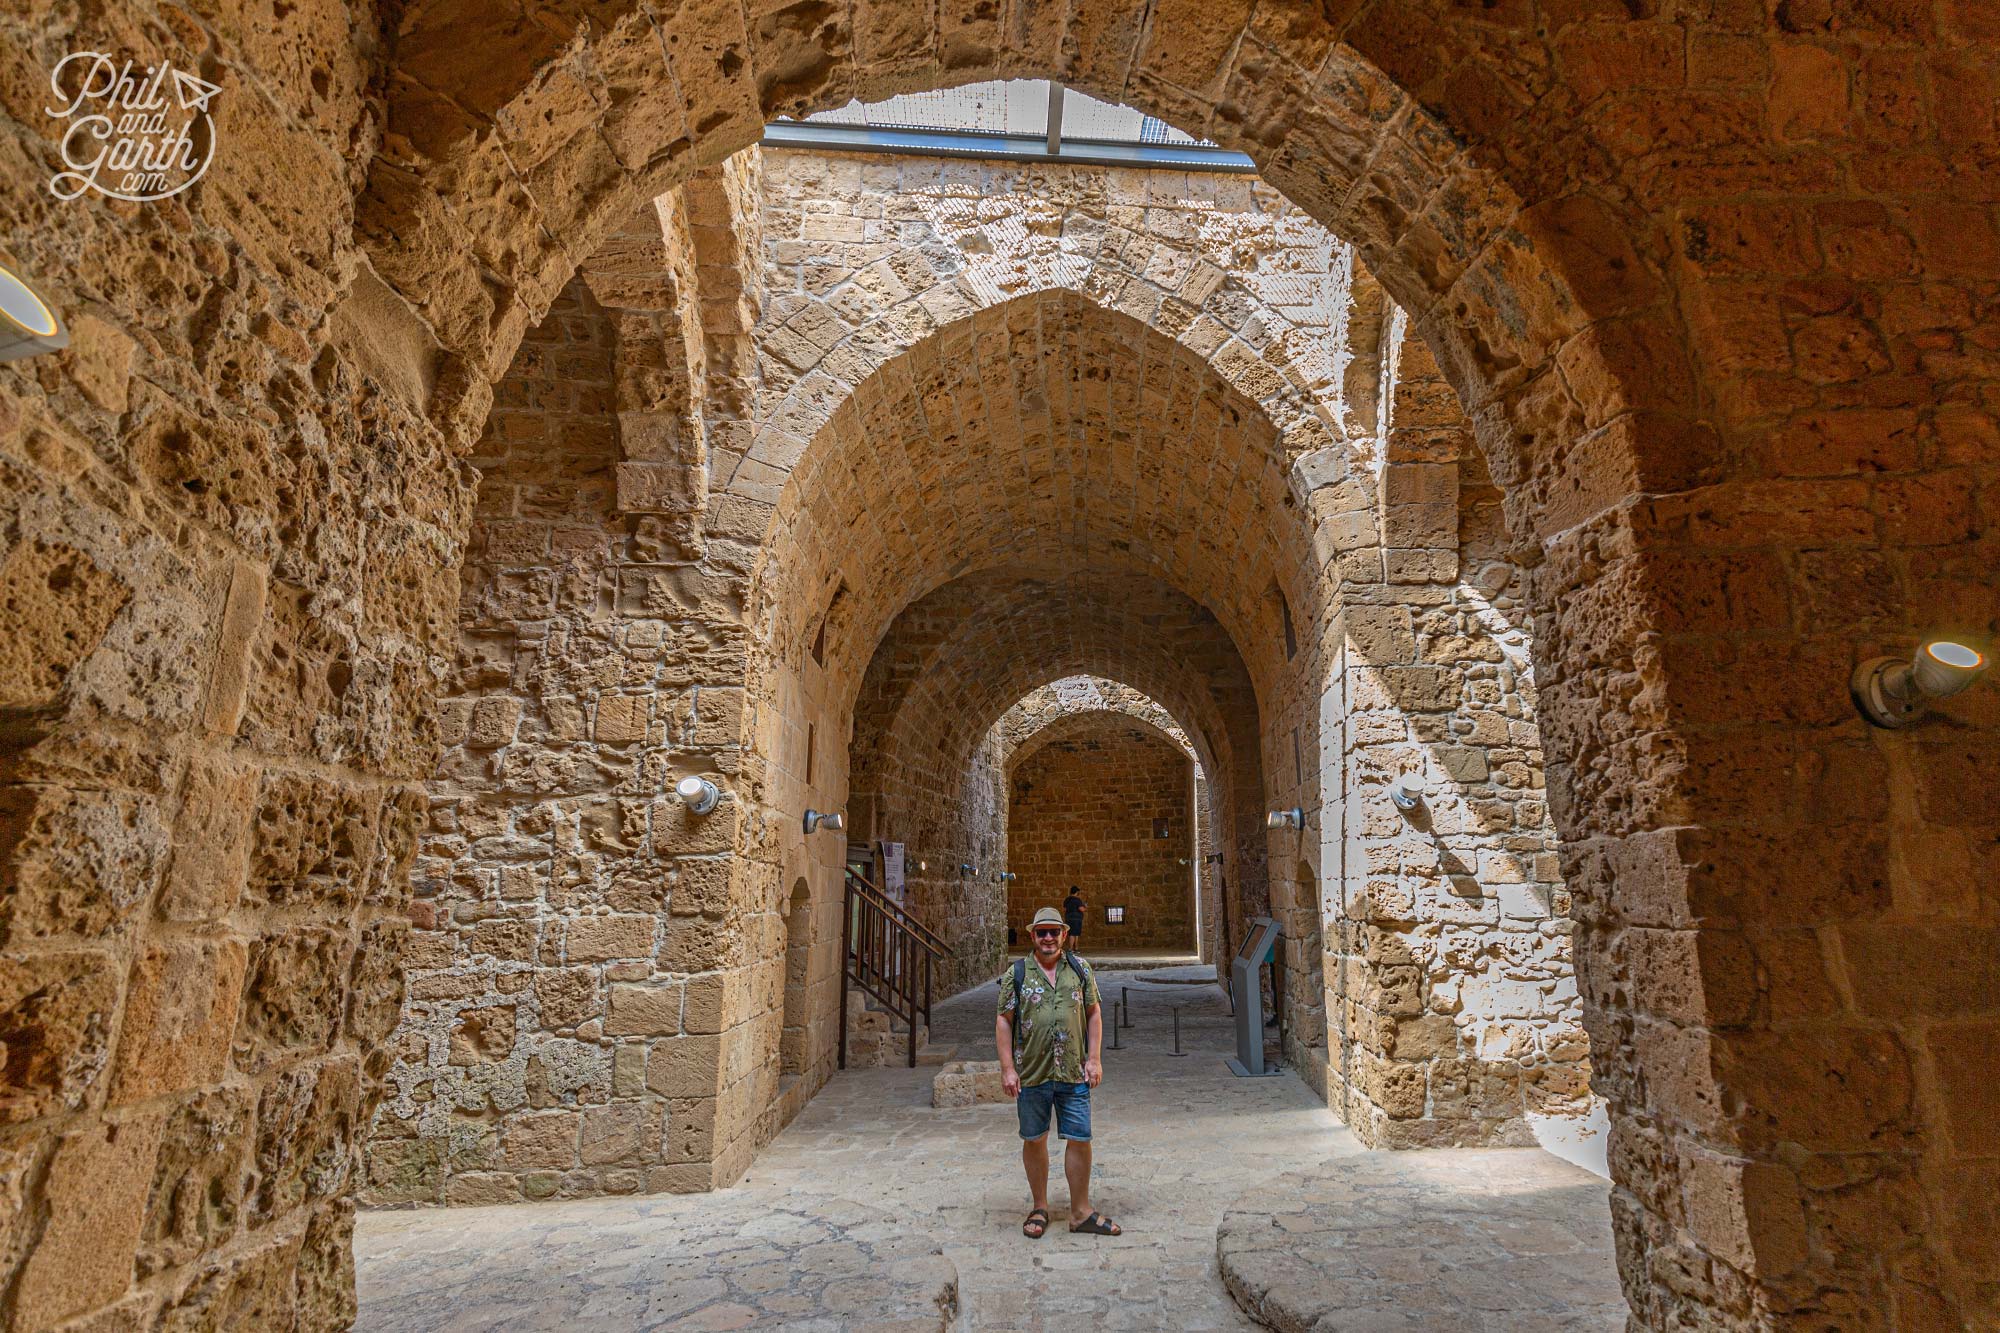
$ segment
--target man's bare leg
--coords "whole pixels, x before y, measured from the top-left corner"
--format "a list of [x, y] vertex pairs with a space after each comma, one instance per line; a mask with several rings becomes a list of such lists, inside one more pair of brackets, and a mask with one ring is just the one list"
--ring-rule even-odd
[[1089, 1200], [1089, 1182], [1092, 1158], [1092, 1144], [1088, 1141], [1068, 1140], [1065, 1146], [1065, 1175], [1069, 1190], [1071, 1226], [1075, 1226], [1089, 1217], [1092, 1211]]
[[1048, 1210], [1047, 1183], [1049, 1162], [1047, 1133], [1038, 1138], [1022, 1140], [1022, 1158], [1032, 1197], [1032, 1208]]

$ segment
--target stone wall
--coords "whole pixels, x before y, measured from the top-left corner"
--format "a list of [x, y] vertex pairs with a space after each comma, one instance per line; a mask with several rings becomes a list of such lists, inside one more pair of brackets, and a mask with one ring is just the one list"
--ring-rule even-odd
[[603, 308], [579, 280], [526, 339], [500, 386], [478, 451], [479, 501], [462, 582], [458, 676], [440, 707], [441, 758], [415, 872], [409, 991], [386, 1098], [373, 1123], [365, 1201], [471, 1203], [710, 1186], [715, 1106], [713, 1047], [721, 1030], [722, 978], [714, 967], [728, 884], [735, 802], [698, 820], [668, 793], [679, 774], [705, 771], [726, 782], [740, 730], [740, 690], [705, 688], [662, 584], [676, 576], [660, 519], [619, 512], [616, 489], [634, 405], [619, 414], [620, 382], [643, 353], [626, 316]]
[[[1021, 698], [994, 726], [1000, 741], [1003, 768], [1017, 749], [1043, 727], [1076, 713], [1106, 710], [1128, 714], [1162, 731], [1191, 758], [1194, 771], [1195, 869], [1197, 898], [1204, 902], [1215, 902], [1220, 891], [1218, 876], [1225, 857], [1219, 852], [1217, 815], [1206, 774], [1189, 735], [1165, 708], [1139, 690], [1101, 677], [1077, 676], [1051, 682]], [[1215, 933], [1197, 920], [1195, 950], [1206, 949]]]
[[[1092, 953], [1122, 949], [1191, 952], [1195, 949], [1193, 764], [1188, 755], [1157, 730], [1117, 713], [1077, 714], [1037, 734], [1009, 763], [1008, 864], [1018, 878], [1008, 885], [1008, 924], [1025, 944], [1032, 914], [1043, 905], [1061, 906], [1071, 884], [1079, 887], [1088, 905], [1079, 948]], [[1123, 923], [1108, 923], [1104, 909], [1114, 904], [1125, 907]]]
[[[1494, 488], [1472, 446], [1458, 401], [1397, 310], [1386, 321], [1379, 517], [1383, 580], [1349, 577], [1340, 586], [1341, 669], [1335, 679], [1329, 757], [1340, 796], [1328, 812], [1324, 852], [1340, 866], [1331, 884], [1327, 1001], [1342, 1054], [1328, 1093], [1366, 1142], [1393, 1147], [1547, 1143], [1603, 1167], [1603, 1127], [1588, 1089], [1589, 1061], [1571, 950], [1571, 899], [1559, 872], [1547, 805], [1522, 572]], [[1404, 813], [1389, 799], [1390, 784], [1406, 773], [1421, 780], [1423, 805]]]

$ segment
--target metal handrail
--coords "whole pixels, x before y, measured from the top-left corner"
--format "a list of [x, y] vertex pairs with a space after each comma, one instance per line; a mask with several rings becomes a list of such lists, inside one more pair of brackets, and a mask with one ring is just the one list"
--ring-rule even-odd
[[849, 883], [859, 887], [875, 900], [876, 904], [900, 924], [917, 936], [920, 943], [924, 944], [933, 955], [940, 958], [953, 955], [953, 951], [938, 935], [891, 898], [864, 875], [849, 865], [844, 870]]
[[842, 920], [842, 989], [839, 1008], [838, 1063], [845, 1069], [847, 1054], [848, 984], [856, 984], [887, 1007], [892, 1016], [907, 1023], [908, 1065], [915, 1068], [919, 1022], [927, 1029], [931, 1018], [935, 964], [953, 952], [936, 935], [854, 869], [847, 866]]

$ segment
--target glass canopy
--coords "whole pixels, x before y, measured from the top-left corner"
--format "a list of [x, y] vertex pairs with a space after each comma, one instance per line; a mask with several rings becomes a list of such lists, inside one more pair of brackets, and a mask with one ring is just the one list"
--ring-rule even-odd
[[974, 83], [953, 89], [899, 96], [868, 104], [857, 102], [801, 120], [783, 120], [767, 125], [765, 144], [826, 150], [1073, 162], [1081, 164], [1239, 172], [1255, 172], [1252, 159], [1197, 139], [1135, 109], [1103, 102], [1045, 79]]

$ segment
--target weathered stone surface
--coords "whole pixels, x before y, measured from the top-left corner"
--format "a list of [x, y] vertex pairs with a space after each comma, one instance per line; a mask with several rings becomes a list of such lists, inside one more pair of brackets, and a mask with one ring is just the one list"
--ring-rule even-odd
[[1288, 1173], [1236, 1201], [1223, 1216], [1216, 1235], [1216, 1256], [1223, 1279], [1240, 1306], [1262, 1325], [1292, 1333], [1322, 1328], [1479, 1325], [1500, 1320], [1614, 1333], [1625, 1327], [1626, 1308], [1617, 1276], [1607, 1188], [1600, 1178], [1538, 1150], [1428, 1153], [1420, 1160], [1385, 1153], [1340, 1157], [1308, 1171]]
[[132, 1282], [135, 1255], [144, 1223], [152, 1163], [160, 1142], [162, 1122], [156, 1116], [76, 1133], [58, 1142], [50, 1163], [48, 1187], [69, 1204], [51, 1217], [32, 1256], [21, 1270], [19, 1290], [14, 1294], [15, 1317], [24, 1328], [49, 1327], [122, 1298]]
[[[418, 1330], [448, 1318], [563, 1324], [591, 1317], [589, 1311], [626, 1307], [645, 1310], [645, 1317], [690, 1330], [815, 1324], [942, 1333], [953, 1325], [960, 1299], [956, 1268], [928, 1241], [910, 1236], [885, 1215], [836, 1197], [803, 1194], [783, 1202], [737, 1196], [676, 1200], [562, 1202], [536, 1208], [504, 1236], [477, 1237], [439, 1228], [422, 1214], [380, 1214], [364, 1220], [360, 1238], [360, 1317], [365, 1325], [393, 1333]], [[437, 1280], [443, 1273], [473, 1269], [493, 1276], [472, 1290], [449, 1290]], [[632, 1264], [601, 1264], [610, 1246]]]
[[[977, 635], [987, 658], [1037, 657], [1036, 671], [954, 709], [977, 723], [905, 731], [981, 745], [989, 719], [1061, 673], [1110, 671], [1185, 717], [1222, 815], [1214, 924], [1273, 911], [1299, 946], [1291, 1050], [1301, 1069], [1441, 1001], [1482, 1064], [1529, 1059], [1511, 997], [1575, 955], [1594, 986], [1526, 1045], [1570, 1050], [1587, 1023], [1598, 1085], [1622, 1134], [1661, 1138], [1619, 1196], [1629, 1292], [1642, 1324], [1754, 1325], [1817, 1318], [1992, 1323], [1991, 1253], [1952, 1238], [1986, 1160], [1960, 1143], [1968, 1087], [1938, 1076], [1932, 1032], [1987, 1017], [1947, 975], [1991, 917], [1995, 713], [1982, 686], [1896, 736], [1863, 734], [1839, 688], [1852, 664], [1939, 633], [1994, 635], [1992, 21], [1973, 0], [1878, 6], [1629, 6], [1612, 21], [1546, 0], [1469, 10], [1408, 0], [1303, 9], [1082, 0], [1057, 14], [878, 5], [740, 16], [700, 4], [474, 32], [456, 6], [419, 1], [392, 14], [314, 4], [161, 22], [126, 5], [26, 10], [10, 26], [8, 244], [70, 321], [72, 349], [0, 369], [0, 711], [11, 786], [0, 821], [7, 952], [40, 977], [74, 954], [101, 960], [113, 1028], [144, 950], [200, 935], [250, 950], [234, 1079], [264, 1091], [294, 1065], [385, 1055], [340, 1027], [362, 931], [405, 914], [407, 845], [384, 815], [357, 881], [341, 844], [376, 794], [470, 776], [454, 814], [500, 794], [524, 824], [427, 838], [417, 930], [456, 930], [534, 900], [554, 915], [671, 914], [713, 921], [728, 1045], [711, 1179], [733, 1175], [827, 1069], [841, 849], [798, 823], [859, 793], [847, 709], [885, 632], [955, 681], [983, 681], [964, 653], [920, 649], [924, 599], [971, 575], [1115, 574], [1121, 606], [1142, 575], [1206, 611], [1240, 658], [1240, 688], [1199, 719], [1172, 687], [1212, 676], [1132, 612], [1057, 658]], [[1049, 73], [1255, 157], [1260, 177], [934, 162], [746, 154], [766, 119], [948, 82]], [[51, 193], [59, 130], [41, 100], [56, 52], [100, 49], [213, 73], [215, 163], [198, 188], [147, 204]], [[1458, 618], [1485, 614], [1430, 473], [1401, 477], [1384, 505], [1375, 467], [1442, 467], [1461, 400], [1480, 438], [1534, 633], [1532, 691], [1468, 669], [1458, 701], [1441, 657], [1503, 667]], [[288, 1322], [307, 1298], [275, 1277], [307, 1250], [303, 1213], [263, 1240], [159, 1276], [166, 1322]], [[1439, 761], [1480, 829], [1436, 829], [1443, 852], [1333, 807], [1389, 775], [1346, 770], [1364, 744]], [[415, 977], [402, 1115], [433, 1105], [457, 1010], [533, 993], [530, 962]], [[296, 872], [237, 883], [233, 786], [188, 775], [237, 764], [307, 802]], [[120, 1121], [99, 1097], [109, 1029], [7, 1096], [39, 1149]], [[589, 1017], [484, 1070], [503, 1105], [608, 1085], [610, 1057]], [[504, 367], [550, 350], [557, 467], [477, 493], [510, 411], [546, 409]], [[1674, 1214], [1696, 1161], [1772, 1168], [1752, 1221], [1769, 1249]], [[1421, 655], [1366, 677], [1331, 612], [1364, 588], [1394, 588]], [[651, 693], [645, 738], [545, 755], [544, 737], [591, 735], [598, 697]], [[1700, 971], [1622, 972], [1628, 928], [1698, 932]], [[618, 462], [676, 465], [687, 510], [616, 512]], [[669, 780], [690, 770], [726, 779], [728, 822], [661, 822]], [[1803, 1049], [1854, 1081], [1820, 1133], [1817, 1069], [1759, 1072], [1797, 1024]], [[1068, 357], [1026, 309], [1058, 290], [1106, 315]], [[544, 558], [484, 561], [475, 514], [545, 528]], [[1386, 385], [1408, 344], [1367, 330], [1392, 296], [1440, 370]], [[660, 901], [688, 855], [730, 867], [698, 912]], [[1901, 984], [1849, 968], [1842, 938], [1873, 959], [1960, 953]], [[948, 825], [938, 864], [1003, 862], [994, 831]], [[173, 868], [182, 831], [216, 838], [216, 874], [190, 889]], [[1358, 247], [1384, 300], [1330, 300], [1354, 254]], [[1511, 690], [1535, 708], [1500, 746], [1488, 716]], [[784, 1009], [795, 939], [810, 960], [802, 1013]], [[47, 1000], [8, 1031], [80, 1031]], [[143, 1291], [105, 1298], [106, 1320], [153, 1317]], [[1307, 810], [1304, 835], [1263, 833], [1263, 809]], [[1818, 1240], [1795, 1269], [1778, 1264], [1797, 1216]], [[295, 979], [319, 1019], [259, 992]], [[1395, 927], [1413, 961], [1381, 963], [1374, 937]], [[1851, 1179], [1855, 1134], [1889, 1144]], [[46, 1173], [28, 1172], [26, 1209], [47, 1216]], [[917, 746], [906, 771], [958, 783]], [[1543, 871], [1557, 832], [1567, 877]]]
[[10, 1122], [37, 1120], [53, 1113], [82, 1107], [109, 1065], [118, 980], [111, 957], [101, 953], [76, 952], [25, 956], [0, 954], [0, 1042], [4, 1042], [6, 1078], [0, 1092], [0, 1118]]
[[133, 1102], [218, 1082], [226, 1070], [245, 975], [246, 951], [238, 940], [188, 941], [148, 948], [139, 958], [127, 986], [127, 998], [110, 1096], [114, 1103]]

